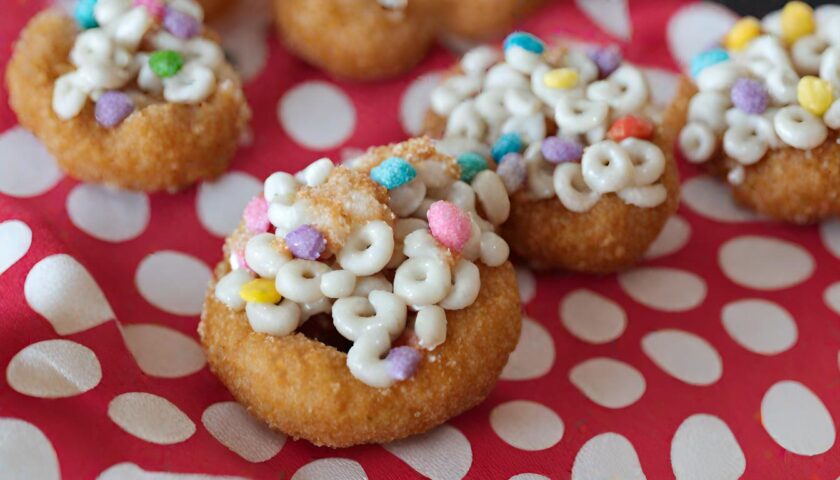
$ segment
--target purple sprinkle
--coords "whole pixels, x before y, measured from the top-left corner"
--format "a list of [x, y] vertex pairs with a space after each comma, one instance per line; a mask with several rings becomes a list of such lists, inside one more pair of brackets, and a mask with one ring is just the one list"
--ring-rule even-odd
[[620, 50], [617, 46], [613, 45], [608, 47], [594, 49], [588, 53], [589, 58], [595, 63], [599, 70], [599, 78], [605, 78], [615, 71], [619, 67], [623, 60], [623, 57]]
[[548, 137], [542, 141], [541, 151], [545, 159], [550, 162], [556, 164], [567, 162], [574, 162], [581, 159], [583, 152], [583, 145], [576, 141], [571, 139], [559, 137]]
[[734, 105], [739, 109], [747, 113], [754, 114], [762, 114], [767, 108], [769, 99], [767, 90], [761, 82], [755, 80], [744, 78], [737, 80], [731, 89], [731, 98]]
[[285, 243], [293, 255], [297, 258], [308, 260], [317, 260], [326, 247], [326, 241], [322, 234], [316, 229], [310, 225], [303, 225], [285, 235]]
[[116, 91], [109, 91], [102, 94], [97, 101], [95, 105], [95, 117], [98, 123], [105, 127], [113, 127], [119, 124], [135, 110], [135, 105], [131, 97], [124, 93]]
[[525, 181], [526, 171], [522, 155], [518, 153], [507, 153], [501, 160], [496, 172], [500, 177], [508, 193], [511, 194], [518, 190]]
[[421, 353], [415, 349], [407, 346], [402, 346], [391, 349], [386, 357], [386, 361], [388, 365], [388, 372], [391, 377], [399, 381], [403, 381], [409, 378], [415, 373], [418, 364], [421, 359]]
[[170, 8], [166, 8], [163, 24], [166, 29], [175, 36], [182, 39], [188, 39], [194, 37], [200, 32], [201, 26], [199, 22], [193, 17], [176, 9]]

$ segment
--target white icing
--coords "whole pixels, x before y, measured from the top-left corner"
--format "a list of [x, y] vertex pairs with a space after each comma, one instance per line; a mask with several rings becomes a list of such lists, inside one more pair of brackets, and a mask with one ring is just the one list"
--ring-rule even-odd
[[446, 337], [447, 321], [446, 315], [444, 309], [436, 305], [424, 306], [418, 310], [414, 326], [414, 330], [419, 340], [419, 345], [423, 348], [429, 350], [433, 350], [445, 341]]

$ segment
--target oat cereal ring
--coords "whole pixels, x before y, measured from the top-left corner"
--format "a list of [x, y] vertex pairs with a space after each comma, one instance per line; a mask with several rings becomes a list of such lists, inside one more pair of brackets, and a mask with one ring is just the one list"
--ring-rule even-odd
[[[67, 173], [81, 180], [135, 190], [154, 191], [176, 191], [200, 180], [216, 177], [227, 168], [251, 115], [237, 77], [212, 35], [191, 12], [202, 11], [192, 0], [173, 0], [163, 17], [155, 17], [155, 11], [120, 0], [100, 0], [87, 18], [77, 14], [76, 21], [56, 11], [44, 11], [31, 20], [16, 43], [6, 74], [10, 103], [21, 124], [39, 137]], [[97, 27], [97, 16], [103, 24], [121, 26], [108, 30]]]
[[[224, 261], [218, 265], [204, 305], [199, 331], [211, 370], [253, 415], [288, 435], [331, 447], [385, 442], [424, 432], [481, 402], [490, 391], [518, 340], [521, 319], [518, 289], [513, 268], [507, 260], [507, 247], [477, 211], [466, 211], [445, 199], [460, 171], [453, 159], [436, 151], [429, 140], [419, 139], [370, 150], [353, 169], [338, 165], [317, 182], [306, 183], [307, 175], [273, 175], [266, 181], [265, 193], [247, 205], [240, 227], [226, 240]], [[421, 218], [395, 214], [388, 208], [390, 193], [416, 180], [423, 183], [431, 204]], [[292, 208], [300, 225], [290, 230], [270, 210], [276, 205]], [[490, 231], [474, 227], [480, 220]]]
[[[801, 2], [794, 2], [795, 9], [784, 9], [773, 18], [787, 26], [742, 39], [731, 33], [722, 48], [702, 52], [692, 61], [694, 78], [682, 77], [675, 98], [664, 116], [663, 126], [667, 137], [673, 138], [675, 151], [692, 163], [700, 164], [709, 172], [726, 180], [736, 201], [769, 217], [792, 223], [807, 224], [840, 214], [840, 148], [837, 131], [840, 127], [840, 102], [835, 95], [839, 86], [840, 49], [826, 43], [836, 29], [836, 25], [817, 23], [809, 26], [808, 18], [817, 15]], [[725, 115], [704, 115], [703, 112], [724, 108]], [[777, 18], [791, 15], [785, 22]]]
[[544, 0], [294, 0], [273, 0], [275, 18], [279, 34], [289, 48], [306, 61], [337, 76], [357, 80], [371, 80], [391, 77], [407, 71], [421, 60], [438, 35], [452, 34], [473, 39], [487, 38], [509, 30], [517, 20], [542, 4]]
[[[481, 70], [469, 69], [469, 59], [489, 47], [482, 47], [466, 54], [442, 85], [467, 76], [483, 86], [473, 93], [459, 96], [459, 103], [494, 95], [504, 99], [506, 90], [528, 88], [540, 101], [537, 117], [543, 129], [517, 129], [504, 126], [523, 125], [535, 114], [501, 105], [496, 109], [478, 111], [485, 133], [479, 140], [485, 150], [475, 148], [475, 140], [450, 135], [449, 124], [459, 120], [449, 114], [460, 106], [456, 102], [448, 112], [433, 101], [423, 131], [437, 139], [440, 148], [457, 157], [459, 164], [463, 158], [484, 155], [489, 169], [494, 168], [510, 197], [510, 210], [499, 232], [513, 251], [538, 268], [555, 268], [594, 273], [607, 273], [626, 268], [639, 260], [677, 208], [679, 193], [677, 172], [669, 143], [651, 119], [650, 91], [639, 69], [624, 61], [616, 48], [603, 48], [587, 52], [558, 47], [546, 49], [541, 40], [522, 31], [509, 35], [502, 50]], [[439, 94], [440, 87], [432, 93], [433, 100]]]

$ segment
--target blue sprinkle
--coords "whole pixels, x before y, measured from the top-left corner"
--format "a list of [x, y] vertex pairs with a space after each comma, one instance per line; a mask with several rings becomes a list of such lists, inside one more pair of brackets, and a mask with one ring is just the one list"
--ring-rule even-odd
[[485, 158], [481, 155], [475, 152], [467, 152], [458, 156], [457, 162], [461, 170], [461, 180], [467, 183], [471, 183], [475, 176], [482, 171], [488, 169], [488, 164]]
[[522, 147], [522, 143], [518, 134], [514, 133], [506, 133], [499, 137], [499, 138], [492, 147], [491, 152], [492, 156], [497, 163], [508, 153], [517, 153], [521, 151]]
[[416, 171], [414, 167], [402, 158], [396, 157], [390, 157], [374, 168], [370, 170], [370, 175], [373, 180], [390, 190], [397, 188], [412, 181], [416, 176]]
[[513, 46], [517, 46], [526, 50], [540, 55], [545, 49], [544, 43], [537, 37], [527, 32], [514, 32], [507, 36], [504, 42], [503, 46], [505, 50]]
[[79, 0], [74, 11], [74, 16], [79, 26], [84, 29], [89, 29], [97, 27], [98, 23], [95, 18], [94, 13], [94, 8], [98, 0]]
[[702, 70], [713, 65], [729, 60], [730, 58], [729, 54], [724, 50], [720, 48], [715, 48], [710, 50], [705, 51], [698, 54], [692, 59], [690, 68], [692, 77], [696, 78], [700, 74]]

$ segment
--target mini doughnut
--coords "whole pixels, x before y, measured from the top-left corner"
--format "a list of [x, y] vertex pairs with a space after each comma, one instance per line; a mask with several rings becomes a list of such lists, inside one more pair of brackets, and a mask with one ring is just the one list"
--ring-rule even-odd
[[[424, 181], [427, 194], [447, 195], [455, 184], [469, 190], [454, 159], [436, 150], [429, 139], [415, 139], [404, 143], [372, 148], [351, 168], [335, 165], [320, 184], [307, 186], [307, 175], [270, 175], [263, 193], [249, 204], [239, 227], [226, 242], [223, 261], [219, 264], [206, 297], [199, 332], [211, 370], [252, 415], [289, 436], [332, 447], [387, 442], [426, 431], [481, 402], [490, 391], [518, 341], [521, 322], [519, 295], [513, 267], [507, 260], [507, 246], [478, 211], [466, 212], [449, 202], [450, 215], [438, 218], [437, 208], [430, 209], [435, 222], [399, 215], [389, 209], [390, 194], [406, 185], [376, 169], [395, 157], [420, 172], [412, 181]], [[327, 244], [315, 260], [287, 234], [282, 242], [276, 224], [287, 225], [276, 209], [267, 231], [254, 217], [260, 204], [264, 215], [276, 205], [287, 207], [286, 214], [303, 215], [295, 220]], [[462, 252], [438, 241], [429, 231], [448, 227], [454, 217], [467, 219], [473, 260], [466, 259]], [[256, 265], [232, 260], [232, 256], [245, 249]]]
[[275, 21], [279, 34], [289, 48], [306, 61], [334, 75], [355, 80], [371, 80], [391, 77], [407, 71], [421, 60], [437, 37], [453, 34], [473, 39], [482, 39], [500, 34], [513, 26], [514, 22], [540, 5], [545, 0], [411, 0], [396, 3], [388, 0], [273, 0]]
[[[480, 140], [494, 155], [488, 163], [495, 166], [501, 189], [509, 195], [509, 213], [502, 207], [496, 219], [488, 215], [500, 207], [488, 207], [480, 198], [478, 211], [492, 221], [501, 222], [499, 233], [512, 250], [537, 268], [557, 268], [594, 273], [606, 273], [626, 268], [640, 259], [678, 205], [679, 190], [676, 169], [671, 154], [670, 139], [646, 117], [652, 109], [649, 89], [641, 70], [623, 61], [617, 49], [605, 48], [588, 53], [561, 46], [544, 51], [526, 80], [518, 69], [523, 65], [510, 65], [508, 52], [485, 72], [483, 90], [461, 101], [481, 103], [486, 127]], [[508, 91], [526, 89], [542, 102], [537, 118], [543, 131], [537, 136], [516, 128], [521, 145], [500, 155], [495, 152], [499, 140], [511, 125], [521, 126], [531, 119], [503, 101]], [[737, 70], [730, 65], [705, 81], [709, 86], [708, 94], [720, 100], [715, 110], [699, 104], [695, 114], [702, 129], [708, 119], [724, 119], [732, 101], [721, 90]], [[452, 117], [430, 108], [422, 130], [443, 145], [466, 148], [466, 144], [446, 128]], [[464, 250], [492, 265], [495, 238], [489, 234], [484, 242], [469, 245]], [[715, 148], [707, 136], [693, 141], [699, 153], [701, 146]], [[452, 72], [454, 76], [464, 69], [464, 61]], [[571, 145], [579, 149], [572, 153], [562, 153]]]
[[[97, 27], [80, 33], [73, 19], [50, 9], [31, 19], [16, 44], [6, 72], [10, 103], [21, 124], [38, 136], [68, 174], [78, 179], [133, 190], [156, 191], [176, 191], [200, 180], [215, 178], [226, 169], [251, 116], [237, 76], [220, 55], [218, 65], [206, 66], [204, 55], [187, 52], [178, 54], [185, 63], [175, 75], [160, 79], [150, 68], [156, 56], [134, 50], [140, 39], [149, 37], [152, 20], [142, 7], [125, 12], [125, 7], [108, 12], [108, 2], [103, 1], [99, 17], [114, 22], [113, 39]], [[214, 35], [204, 29], [207, 39], [190, 39], [222, 55]], [[190, 0], [179, 0], [179, 4], [198, 6]], [[179, 47], [187, 43], [176, 37]], [[129, 82], [138, 79], [136, 88]]]
[[816, 32], [798, 38], [792, 44], [780, 41], [781, 32], [768, 30], [761, 36], [749, 42], [743, 56], [734, 56], [732, 62], [744, 69], [740, 76], [764, 84], [770, 97], [770, 107], [760, 115], [750, 114], [732, 106], [722, 120], [718, 115], [706, 117], [704, 123], [691, 116], [700, 103], [706, 103], [706, 93], [687, 78], [681, 79], [675, 98], [665, 114], [663, 124], [666, 136], [676, 139], [675, 150], [691, 162], [701, 164], [707, 171], [728, 181], [736, 201], [767, 216], [790, 223], [807, 224], [840, 214], [840, 147], [837, 143], [840, 113], [835, 96], [840, 80], [840, 50], [828, 41], [834, 34], [827, 22], [817, 22]]

